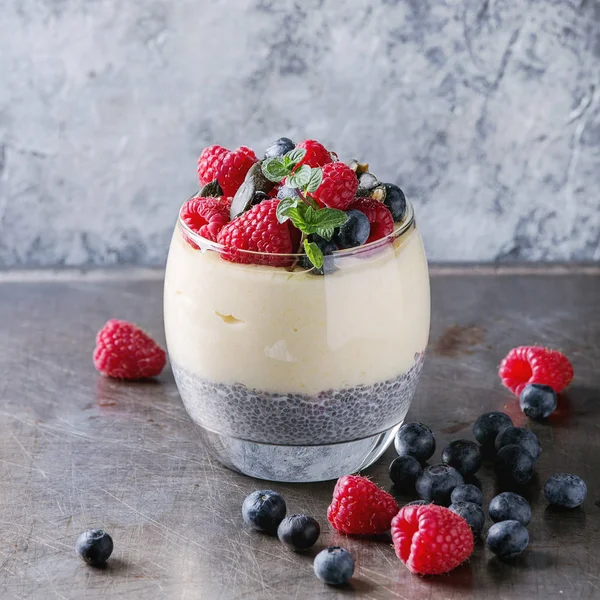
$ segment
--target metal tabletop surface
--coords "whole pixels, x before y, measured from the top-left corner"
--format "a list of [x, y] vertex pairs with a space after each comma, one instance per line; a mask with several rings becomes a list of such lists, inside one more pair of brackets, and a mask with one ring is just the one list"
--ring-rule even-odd
[[[430, 578], [412, 575], [396, 558], [388, 540], [367, 540], [335, 534], [325, 519], [334, 483], [268, 485], [227, 470], [209, 458], [198, 441], [198, 430], [186, 415], [168, 367], [158, 381], [126, 384], [99, 376], [91, 361], [96, 331], [111, 317], [134, 320], [163, 342], [161, 274], [128, 274], [46, 277], [0, 278], [0, 598], [199, 598], [208, 599], [421, 598], [600, 598], [600, 276], [594, 268], [589, 272], [524, 270], [440, 269], [432, 277], [433, 314], [430, 345], [422, 380], [407, 419], [427, 422], [437, 435], [436, 462], [446, 442], [459, 437], [471, 438], [471, 424], [482, 411], [506, 410], [519, 425], [526, 423], [515, 399], [501, 387], [496, 365], [512, 346], [536, 343], [563, 349], [573, 362], [576, 378], [547, 423], [529, 423], [544, 447], [534, 478], [524, 491], [533, 506], [530, 547], [516, 560], [501, 563], [479, 543], [471, 560], [448, 575]], [[306, 554], [290, 553], [274, 538], [252, 532], [242, 525], [240, 507], [248, 492], [270, 486], [285, 495], [289, 511], [310, 513], [321, 522], [323, 534], [316, 548]], [[312, 558], [326, 545], [343, 545], [353, 553], [357, 567], [351, 585], [339, 590], [326, 586], [313, 575]], [[557, 471], [575, 472], [586, 480], [589, 492], [583, 507], [566, 512], [548, 508], [540, 491], [545, 478]], [[89, 568], [74, 555], [74, 543], [79, 533], [91, 527], [104, 527], [114, 538], [115, 550], [105, 569]], [[391, 450], [367, 474], [391, 491], [387, 468], [395, 453]], [[480, 472], [487, 503], [496, 492], [492, 468], [486, 463]], [[401, 504], [413, 498], [398, 496]]]

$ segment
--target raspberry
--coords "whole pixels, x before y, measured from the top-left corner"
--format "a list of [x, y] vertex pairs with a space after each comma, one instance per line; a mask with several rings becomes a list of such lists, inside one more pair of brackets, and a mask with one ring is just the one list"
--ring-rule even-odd
[[366, 215], [371, 225], [371, 231], [366, 243], [377, 241], [392, 233], [394, 229], [394, 222], [393, 217], [389, 209], [381, 202], [368, 198], [358, 198], [351, 204], [349, 208], [358, 210]]
[[320, 143], [314, 140], [306, 140], [297, 144], [296, 148], [302, 148], [306, 150], [306, 153], [304, 157], [298, 164], [297, 168], [301, 165], [307, 164], [312, 167], [321, 167], [333, 161], [332, 157], [327, 149]]
[[524, 387], [531, 382], [550, 386], [558, 393], [568, 386], [574, 375], [573, 368], [569, 360], [559, 351], [537, 346], [521, 346], [511, 350], [502, 362], [499, 368], [499, 375], [503, 384], [517, 396], [519, 396]]
[[311, 195], [319, 205], [344, 210], [351, 204], [358, 188], [358, 180], [353, 170], [342, 162], [326, 164], [322, 169], [323, 178], [319, 188], [314, 192]]
[[347, 534], [380, 534], [389, 530], [392, 519], [398, 512], [399, 508], [393, 497], [366, 478], [359, 476], [344, 476], [337, 480], [333, 493], [333, 499], [327, 511], [327, 517], [329, 521], [336, 530]]
[[214, 145], [204, 149], [198, 160], [198, 176], [201, 187], [217, 179], [225, 196], [232, 197], [240, 186], [251, 166], [258, 160], [252, 149], [243, 146], [232, 152], [218, 145]]
[[93, 356], [94, 364], [98, 371], [110, 377], [122, 379], [139, 379], [153, 377], [159, 375], [166, 363], [166, 354], [158, 344], [148, 335], [134, 324], [122, 320], [110, 319], [98, 333], [96, 339], [96, 345]]
[[[231, 203], [232, 202], [224, 196], [219, 198], [213, 197], [193, 197], [184, 204], [180, 212], [181, 218], [191, 230], [197, 233], [201, 236], [211, 241], [216, 242], [218, 232], [229, 220], [229, 214]], [[193, 247], [197, 248], [197, 246], [192, 240], [187, 240]]]
[[429, 505], [406, 505], [392, 520], [391, 528], [392, 538], [396, 554], [411, 572], [426, 575], [441, 574], [451, 571], [470, 557], [474, 549], [474, 539], [471, 529], [464, 519], [447, 508], [431, 504]]
[[[291, 254], [296, 250], [300, 235], [298, 230], [292, 226], [290, 220], [282, 224], [277, 220], [276, 211], [280, 200], [274, 199], [264, 200], [233, 220], [222, 228], [216, 240], [225, 247], [222, 257], [227, 260], [238, 263], [270, 265], [271, 266], [290, 266], [293, 262], [293, 257], [287, 256], [276, 256], [280, 254]], [[264, 253], [269, 255], [254, 255], [238, 251], [243, 250]]]

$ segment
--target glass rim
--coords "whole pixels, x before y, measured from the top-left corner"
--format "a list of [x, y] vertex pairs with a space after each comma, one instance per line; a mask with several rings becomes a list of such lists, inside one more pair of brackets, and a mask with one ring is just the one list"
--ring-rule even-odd
[[[406, 210], [403, 218], [391, 233], [378, 240], [355, 247], [346, 249], [336, 250], [325, 257], [326, 259], [330, 257], [345, 257], [370, 251], [386, 245], [393, 242], [407, 232], [415, 223], [414, 207], [410, 201], [406, 198]], [[178, 212], [178, 224], [189, 239], [197, 245], [199, 249], [203, 251], [210, 250], [220, 253], [226, 252], [227, 248], [223, 245], [203, 237], [189, 227], [182, 218], [181, 212], [185, 203], [180, 208]], [[262, 257], [273, 256], [273, 253], [240, 249], [235, 249], [236, 253], [241, 253], [250, 256]], [[296, 259], [306, 255], [303, 253], [276, 253], [275, 255], [279, 257], [288, 257]], [[188, 197], [188, 201], [198, 196], [194, 196]]]

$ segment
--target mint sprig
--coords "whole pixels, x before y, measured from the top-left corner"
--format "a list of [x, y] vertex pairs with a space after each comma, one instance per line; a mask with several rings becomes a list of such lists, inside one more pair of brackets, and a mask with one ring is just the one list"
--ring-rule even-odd
[[298, 198], [287, 198], [279, 202], [276, 215], [279, 222], [283, 223], [289, 219], [295, 227], [297, 227], [304, 235], [316, 234], [328, 240], [333, 236], [334, 229], [344, 224], [347, 219], [347, 214], [340, 210], [328, 208], [315, 209], [308, 205]]
[[324, 262], [324, 258], [323, 253], [319, 246], [313, 242], [309, 242], [309, 240], [305, 238], [303, 246], [306, 254], [312, 264], [318, 269], [322, 267]]
[[[278, 183], [292, 173], [297, 164], [304, 158], [307, 150], [300, 148], [296, 148], [282, 156], [270, 158], [263, 161], [262, 166], [262, 171], [266, 178], [274, 182]], [[299, 171], [305, 166], [303, 165]], [[290, 186], [293, 187], [300, 187], [298, 186]]]

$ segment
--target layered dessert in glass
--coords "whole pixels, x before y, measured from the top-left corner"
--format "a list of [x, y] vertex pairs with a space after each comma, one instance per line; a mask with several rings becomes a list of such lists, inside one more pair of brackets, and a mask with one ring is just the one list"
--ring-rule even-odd
[[232, 153], [214, 146], [204, 151], [199, 160], [200, 193], [183, 204], [171, 243], [165, 279], [164, 302], [167, 345], [178, 389], [190, 417], [199, 425], [202, 439], [214, 456], [229, 467], [255, 477], [279, 481], [319, 481], [359, 470], [374, 462], [388, 446], [407, 413], [420, 376], [429, 329], [430, 305], [427, 265], [413, 210], [397, 186], [382, 183], [356, 160], [346, 165], [312, 139], [297, 145], [284, 138], [275, 143], [260, 162], [247, 147]]

